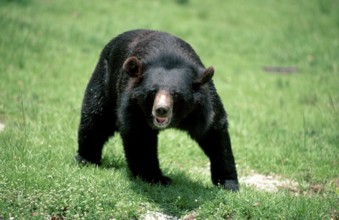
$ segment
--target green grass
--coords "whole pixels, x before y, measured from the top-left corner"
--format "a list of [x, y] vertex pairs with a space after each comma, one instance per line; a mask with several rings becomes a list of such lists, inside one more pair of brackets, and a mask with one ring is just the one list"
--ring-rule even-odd
[[[2, 0], [0, 6], [0, 123], [5, 124], [5, 130], [0, 133], [0, 219], [124, 219], [141, 218], [148, 210], [160, 212], [181, 218], [188, 216], [201, 219], [338, 219], [339, 174], [339, 72], [339, 4], [336, 0], [266, 1], [204, 1], [200, 0], [154, 1], [84, 1]], [[277, 193], [262, 192], [243, 184], [240, 193], [229, 193], [211, 185], [208, 167], [208, 160], [196, 144], [183, 133], [171, 130], [162, 133], [160, 139], [160, 162], [165, 173], [174, 179], [174, 184], [168, 187], [152, 186], [129, 178], [119, 135], [112, 139], [106, 144], [102, 167], [80, 167], [72, 160], [77, 147], [76, 138], [83, 92], [103, 46], [114, 36], [124, 31], [136, 28], [147, 28], [167, 31], [186, 40], [196, 49], [206, 66], [213, 65], [216, 70], [214, 81], [229, 113], [231, 139], [240, 177], [247, 175], [252, 170], [265, 174], [276, 174], [299, 182], [297, 195], [284, 188]], [[263, 71], [263, 66], [292, 66], [299, 70], [294, 74], [276, 74]]]

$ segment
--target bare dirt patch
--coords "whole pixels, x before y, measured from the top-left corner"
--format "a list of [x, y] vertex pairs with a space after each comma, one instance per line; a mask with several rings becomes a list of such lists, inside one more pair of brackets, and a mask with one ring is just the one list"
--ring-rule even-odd
[[160, 212], [151, 211], [147, 211], [144, 215], [141, 216], [141, 219], [148, 220], [196, 220], [196, 218], [193, 213], [189, 214], [185, 215], [185, 216], [180, 218], [173, 216], [168, 215]]
[[178, 220], [178, 218], [176, 217], [167, 215], [163, 213], [152, 211], [147, 211], [141, 218], [141, 219], [150, 220]]
[[269, 192], [277, 192], [281, 189], [287, 189], [293, 192], [297, 192], [298, 190], [298, 183], [292, 180], [284, 178], [280, 176], [276, 175], [265, 175], [257, 173], [253, 171], [248, 175], [240, 178], [240, 183], [244, 184], [244, 185], [253, 187], [259, 190]]
[[5, 127], [5, 123], [4, 125], [1, 121], [0, 124], [0, 132], [4, 131]]

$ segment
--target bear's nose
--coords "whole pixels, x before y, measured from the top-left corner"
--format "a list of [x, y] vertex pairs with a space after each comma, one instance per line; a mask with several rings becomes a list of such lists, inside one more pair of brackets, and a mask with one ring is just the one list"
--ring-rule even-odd
[[157, 116], [159, 117], [163, 117], [168, 115], [168, 113], [170, 110], [169, 106], [160, 106], [156, 107], [155, 111]]

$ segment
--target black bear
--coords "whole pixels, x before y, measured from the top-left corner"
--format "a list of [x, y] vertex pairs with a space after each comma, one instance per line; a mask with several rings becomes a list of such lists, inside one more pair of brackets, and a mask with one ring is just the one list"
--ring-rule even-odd
[[237, 174], [228, 131], [227, 116], [212, 80], [214, 69], [210, 67], [206, 69], [198, 56], [191, 46], [183, 40], [164, 32], [145, 30], [133, 30], [121, 34], [109, 42], [104, 48], [86, 89], [82, 106], [80, 123], [78, 133], [78, 152], [76, 159], [81, 163], [94, 163], [99, 165], [104, 144], [115, 132], [119, 132], [123, 141], [125, 155], [129, 169], [132, 175], [150, 183], [168, 184], [172, 181], [161, 173], [157, 152], [158, 132], [169, 127], [187, 131], [191, 138], [195, 140], [210, 159], [212, 180], [215, 185], [220, 185], [229, 190], [235, 191], [239, 189]]

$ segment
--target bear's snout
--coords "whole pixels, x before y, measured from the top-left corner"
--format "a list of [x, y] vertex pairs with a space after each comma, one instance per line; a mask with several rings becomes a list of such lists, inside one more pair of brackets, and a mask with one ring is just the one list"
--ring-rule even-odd
[[173, 101], [172, 97], [169, 92], [168, 92], [164, 90], [160, 90], [156, 95], [154, 101], [153, 107], [152, 109], [153, 123], [155, 127], [161, 129], [165, 128], [170, 124], [172, 116]]

